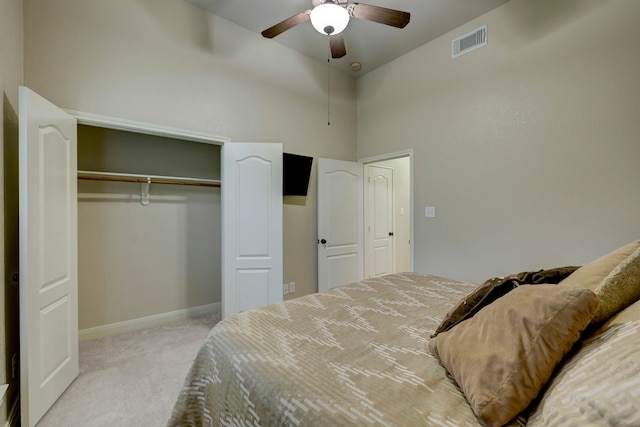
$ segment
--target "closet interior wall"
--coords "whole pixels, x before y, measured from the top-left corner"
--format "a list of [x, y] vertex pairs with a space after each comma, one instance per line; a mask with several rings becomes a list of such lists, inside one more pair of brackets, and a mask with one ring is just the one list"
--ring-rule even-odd
[[[142, 183], [78, 180], [79, 320], [80, 331], [163, 314], [212, 306], [221, 301], [220, 271], [221, 267], [221, 208], [219, 188], [182, 185], [150, 184], [149, 189], [149, 204], [141, 204]], [[216, 145], [85, 125], [78, 125], [78, 170], [199, 178], [220, 180], [220, 146]]]

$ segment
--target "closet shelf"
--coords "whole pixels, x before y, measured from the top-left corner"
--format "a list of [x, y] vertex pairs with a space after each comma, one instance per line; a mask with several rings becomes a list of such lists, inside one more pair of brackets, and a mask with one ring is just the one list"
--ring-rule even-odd
[[88, 180], [108, 181], [127, 182], [133, 182], [145, 184], [160, 184], [183, 185], [211, 187], [221, 187], [221, 181], [219, 180], [184, 177], [163, 176], [155, 175], [130, 174], [109, 172], [87, 171], [78, 170], [77, 175], [77, 179]]

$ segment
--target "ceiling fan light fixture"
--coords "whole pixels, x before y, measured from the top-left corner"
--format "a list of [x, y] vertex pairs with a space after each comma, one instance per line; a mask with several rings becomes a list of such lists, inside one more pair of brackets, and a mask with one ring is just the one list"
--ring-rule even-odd
[[309, 17], [314, 28], [323, 35], [335, 35], [341, 33], [346, 27], [349, 21], [349, 14], [345, 8], [333, 3], [325, 3], [315, 7], [311, 12]]

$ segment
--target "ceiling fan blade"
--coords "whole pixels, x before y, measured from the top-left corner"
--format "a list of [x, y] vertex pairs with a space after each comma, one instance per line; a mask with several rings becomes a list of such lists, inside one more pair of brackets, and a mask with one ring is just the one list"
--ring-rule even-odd
[[335, 35], [329, 35], [329, 39], [331, 54], [334, 59], [340, 58], [346, 55], [346, 49], [342, 33]]
[[266, 38], [272, 38], [295, 26], [308, 20], [311, 10], [306, 10], [287, 19], [265, 30], [260, 33]]
[[382, 7], [358, 3], [353, 3], [348, 5], [347, 10], [352, 17], [396, 27], [399, 28], [403, 28], [410, 22], [410, 13]]

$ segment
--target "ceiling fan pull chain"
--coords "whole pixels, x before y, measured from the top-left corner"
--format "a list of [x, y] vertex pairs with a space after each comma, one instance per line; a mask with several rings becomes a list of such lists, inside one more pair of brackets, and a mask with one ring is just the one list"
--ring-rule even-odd
[[331, 83], [330, 62], [331, 54], [330, 51], [327, 60], [328, 83], [327, 104], [327, 114], [328, 126], [330, 126], [330, 103], [331, 87]]

